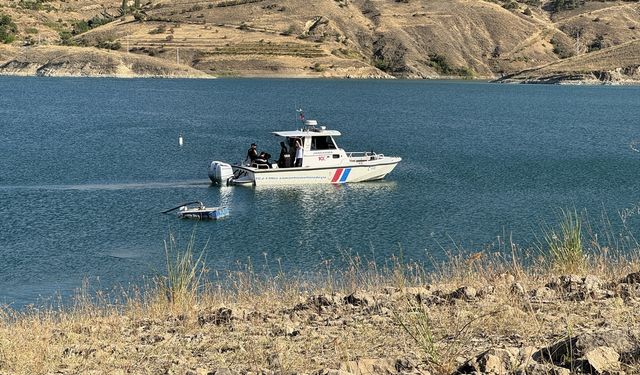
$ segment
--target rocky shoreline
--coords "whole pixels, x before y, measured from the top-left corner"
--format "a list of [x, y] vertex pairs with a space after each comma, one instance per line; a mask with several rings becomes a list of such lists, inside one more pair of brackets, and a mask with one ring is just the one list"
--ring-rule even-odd
[[[209, 79], [219, 77], [190, 67], [142, 55], [107, 51], [89, 48], [50, 46], [16, 48], [7, 46], [0, 46], [0, 76], [53, 77], [93, 77], [126, 78], [180, 78]], [[461, 79], [484, 80], [500, 83], [593, 85], [640, 85], [640, 68], [617, 69], [610, 71], [596, 71], [583, 73], [573, 72], [562, 72], [539, 74], [533, 74], [529, 71], [505, 76], [494, 80], [490, 77], [427, 76], [398, 78], [370, 66], [350, 66], [320, 72], [284, 70], [280, 71], [248, 72], [244, 74], [236, 72], [232, 77], [259, 78], [376, 79], [422, 79], [450, 80]]]
[[133, 299], [121, 306], [86, 303], [68, 312], [13, 312], [2, 310], [0, 324], [0, 374], [149, 373], [178, 374], [315, 374], [319, 375], [416, 374], [632, 374], [640, 372], [640, 272], [617, 276], [609, 271], [593, 275], [535, 275], [516, 272], [474, 273], [463, 277], [452, 275], [432, 283], [409, 283], [408, 279], [389, 276], [381, 278], [387, 282], [336, 288], [326, 285], [319, 287], [297, 282], [265, 287], [275, 279], [259, 285], [257, 279], [231, 295], [221, 290], [205, 292], [195, 303], [178, 306], [161, 298]]
[[623, 69], [621, 68], [609, 71], [573, 72], [555, 72], [538, 75], [529, 75], [525, 72], [499, 78], [494, 82], [506, 83], [543, 84], [574, 85], [636, 85], [640, 84], [640, 67], [630, 67]]

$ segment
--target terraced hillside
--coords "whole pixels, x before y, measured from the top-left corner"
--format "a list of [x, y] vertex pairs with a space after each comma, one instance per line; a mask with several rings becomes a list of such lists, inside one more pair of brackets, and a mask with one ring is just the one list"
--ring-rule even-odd
[[[113, 57], [104, 59], [103, 64], [118, 63], [136, 56], [144, 56], [145, 66], [156, 61], [163, 69], [152, 69], [151, 76], [175, 68], [173, 75], [252, 76], [364, 77], [375, 78], [403, 77], [416, 78], [458, 77], [491, 78], [506, 76], [513, 80], [530, 79], [537, 74], [549, 74], [541, 67], [562, 67], [563, 74], [598, 70], [602, 79], [634, 80], [640, 60], [635, 41], [640, 39], [640, 3], [635, 1], [535, 0], [320, 0], [311, 2], [300, 0], [132, 0], [116, 1], [100, 0], [89, 3], [79, 0], [0, 0], [0, 17], [5, 14], [16, 27], [7, 27], [7, 46], [0, 48], [0, 74], [19, 74], [21, 63], [30, 62], [23, 74], [44, 71], [36, 66], [52, 52], [52, 46], [75, 47], [73, 56], [84, 54], [96, 56], [96, 48]], [[59, 70], [43, 70], [50, 74], [91, 74], [90, 68], [79, 71], [76, 64], [59, 64]], [[101, 74], [117, 75], [126, 69], [99, 64]], [[38, 56], [40, 60], [29, 62], [30, 56]], [[0, 23], [0, 40], [4, 35]], [[144, 73], [128, 70], [133, 75]]]

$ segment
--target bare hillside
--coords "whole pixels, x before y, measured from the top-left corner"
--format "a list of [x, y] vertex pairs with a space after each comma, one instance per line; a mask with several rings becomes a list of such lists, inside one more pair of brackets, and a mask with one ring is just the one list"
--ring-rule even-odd
[[[99, 0], [89, 4], [79, 0], [0, 0], [0, 16], [7, 15], [16, 26], [8, 43], [15, 48], [0, 51], [0, 74], [33, 74], [32, 67], [20, 70], [13, 60], [26, 61], [37, 55], [20, 46], [47, 46], [76, 47], [71, 55], [85, 61], [108, 52], [116, 60], [142, 55], [149, 72], [132, 70], [132, 74], [153, 75], [170, 71], [167, 75], [191, 75], [195, 71], [214, 76], [293, 76], [297, 77], [408, 78], [462, 77], [491, 79], [506, 76], [516, 81], [524, 71], [529, 79], [547, 66], [566, 67], [568, 73], [590, 71], [591, 61], [598, 61], [610, 71], [619, 71], [623, 80], [635, 80], [635, 75], [625, 76], [640, 64], [640, 55], [631, 47], [640, 37], [640, 5], [639, 1], [502, 0], [320, 0], [311, 2], [299, 0], [223, 0], [201, 1], [142, 0], [118, 1]], [[91, 75], [91, 67], [86, 67], [82, 74]]]
[[630, 83], [634, 84], [640, 81], [640, 65], [638, 61], [640, 54], [640, 39], [628, 43], [587, 54], [579, 55], [537, 68], [520, 72], [510, 76], [504, 77], [500, 80], [507, 82], [550, 83]]

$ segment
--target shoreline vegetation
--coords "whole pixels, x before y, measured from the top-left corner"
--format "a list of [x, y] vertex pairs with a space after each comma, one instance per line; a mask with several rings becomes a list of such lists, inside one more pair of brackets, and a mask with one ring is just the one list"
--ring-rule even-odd
[[312, 277], [287, 275], [282, 270], [248, 264], [225, 275], [209, 275], [203, 253], [193, 247], [193, 239], [183, 248], [170, 236], [165, 245], [167, 268], [146, 289], [111, 295], [85, 287], [80, 290], [70, 306], [16, 310], [0, 308], [0, 374], [129, 374], [307, 374], [330, 375], [367, 374], [628, 374], [640, 372], [640, 246], [628, 231], [599, 233], [577, 210], [561, 211], [556, 225], [543, 228], [538, 248], [525, 250], [506, 240], [495, 251], [467, 252], [459, 250], [429, 268], [397, 257], [382, 266], [355, 255], [345, 255], [347, 266], [337, 271], [329, 265]]

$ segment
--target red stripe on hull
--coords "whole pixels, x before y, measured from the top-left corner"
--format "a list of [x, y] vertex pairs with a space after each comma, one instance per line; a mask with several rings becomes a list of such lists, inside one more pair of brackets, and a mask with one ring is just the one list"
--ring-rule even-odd
[[333, 183], [337, 182], [339, 179], [343, 171], [343, 169], [342, 168], [338, 168], [335, 173], [331, 181]]

